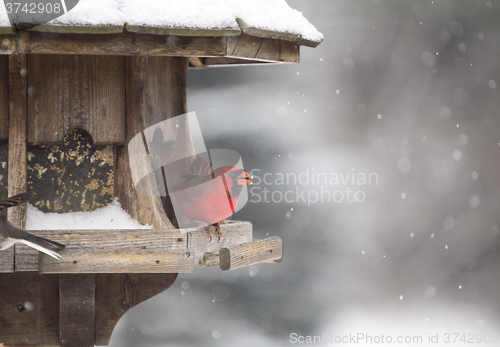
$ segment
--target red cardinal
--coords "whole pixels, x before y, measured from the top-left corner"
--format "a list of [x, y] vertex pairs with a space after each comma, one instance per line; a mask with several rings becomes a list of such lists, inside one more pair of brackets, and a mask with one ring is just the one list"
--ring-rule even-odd
[[[220, 227], [220, 222], [226, 219], [233, 214], [237, 206], [240, 193], [243, 187], [250, 184], [253, 177], [239, 167], [224, 166], [217, 169], [212, 172], [212, 166], [203, 158], [198, 156], [193, 163], [190, 175], [184, 176], [187, 180], [181, 184], [175, 187], [173, 194], [178, 198], [178, 205], [186, 217], [191, 221], [200, 221], [215, 226], [218, 233], [218, 240], [221, 236]], [[207, 226], [209, 233], [211, 241], [211, 230]]]

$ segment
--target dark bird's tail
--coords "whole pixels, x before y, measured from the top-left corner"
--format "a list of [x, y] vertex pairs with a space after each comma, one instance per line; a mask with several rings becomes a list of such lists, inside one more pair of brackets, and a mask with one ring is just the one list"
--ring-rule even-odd
[[9, 237], [12, 243], [21, 243], [29, 246], [57, 259], [61, 259], [63, 257], [57, 252], [63, 250], [65, 246], [57, 242], [33, 235], [29, 233], [11, 226], [10, 225], [11, 233]]
[[[12, 246], [16, 243], [20, 243], [25, 244], [37, 250], [57, 259], [61, 259], [63, 257], [57, 252], [65, 248], [65, 246], [59, 243], [43, 238], [31, 234], [15, 227], [2, 217], [0, 217], [0, 249], [6, 249]], [[32, 198], [33, 194], [30, 192], [25, 192], [0, 201], [0, 211], [7, 208], [19, 205], [28, 201]]]

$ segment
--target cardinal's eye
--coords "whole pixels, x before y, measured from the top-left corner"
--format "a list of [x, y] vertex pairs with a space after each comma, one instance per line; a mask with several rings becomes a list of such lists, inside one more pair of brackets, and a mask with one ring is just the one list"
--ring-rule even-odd
[[230, 171], [229, 174], [230, 177], [234, 177], [236, 173], [234, 171]]

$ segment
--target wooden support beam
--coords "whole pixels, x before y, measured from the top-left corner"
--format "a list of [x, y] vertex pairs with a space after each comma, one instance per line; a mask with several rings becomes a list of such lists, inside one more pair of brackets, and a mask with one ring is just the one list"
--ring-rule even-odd
[[0, 102], [0, 141], [4, 141], [8, 139], [8, 121], [9, 103], [7, 102], [8, 98], [9, 74], [9, 57], [5, 55], [0, 56], [0, 100], [3, 102]]
[[[9, 58], [9, 72], [8, 76], [9, 92], [9, 101], [8, 105], [9, 113], [9, 135], [8, 192], [9, 197], [26, 191], [27, 187], [27, 159], [26, 126], [27, 119], [26, 110], [26, 88], [27, 84], [26, 79], [27, 72], [25, 55], [11, 55]], [[26, 204], [22, 204], [8, 209], [7, 219], [13, 225], [20, 228], [24, 228], [25, 222]], [[14, 271], [14, 246], [10, 249], [0, 252], [0, 272], [10, 272]]]
[[281, 261], [282, 257], [282, 240], [278, 237], [274, 236], [269, 238], [258, 240], [228, 248], [221, 248], [220, 253], [220, 269], [227, 271], [264, 262], [270, 262]]
[[0, 35], [0, 54], [17, 54], [22, 53], [43, 54], [97, 55], [120, 56], [136, 56], [141, 55], [179, 57], [189, 57], [236, 58], [240, 60], [245, 59], [250, 63], [254, 62], [281, 63], [298, 63], [301, 41], [291, 41], [274, 37], [245, 34], [219, 37], [213, 36], [189, 36], [161, 35], [127, 32], [116, 34], [78, 34], [26, 31], [15, 34]]
[[63, 274], [94, 273], [185, 273], [193, 272], [195, 267], [194, 260], [194, 254], [190, 249], [173, 251], [171, 250], [123, 250], [119, 251], [102, 249], [97, 251], [85, 249], [73, 249], [70, 254], [66, 249], [63, 253], [65, 258], [61, 260], [57, 260], [44, 254], [42, 255], [39, 267], [42, 274], [58, 273]]
[[0, 54], [17, 54], [21, 53], [40, 54], [79, 54], [102, 55], [131, 55], [183, 56], [221, 56], [225, 54], [226, 49], [224, 40], [219, 37], [202, 36], [198, 37], [182, 36], [168, 36], [125, 32], [118, 34], [77, 34], [23, 31], [13, 35], [0, 35]]
[[78, 275], [59, 275], [59, 282], [60, 304], [60, 347], [94, 347], [95, 307], [95, 275], [91, 274], [80, 274]]
[[[75, 272], [79, 269], [81, 273], [92, 272], [89, 268], [94, 268], [103, 262], [109, 261], [107, 271], [96, 271], [100, 272], [156, 272], [153, 267], [148, 271], [134, 271], [126, 266], [122, 270], [120, 263], [115, 263], [111, 255], [106, 261], [106, 253], [118, 253], [123, 252], [125, 261], [131, 252], [137, 252], [137, 262], [145, 261], [147, 252], [154, 254], [158, 252], [187, 251], [187, 236], [176, 230], [138, 229], [140, 230], [59, 230], [40, 231], [30, 230], [29, 232], [37, 236], [43, 237], [64, 244], [67, 248], [60, 253], [65, 258], [60, 261], [50, 258], [44, 258], [43, 268], [39, 268], [39, 252], [32, 248], [24, 245], [19, 245], [16, 250], [16, 270], [25, 271], [55, 272], [48, 270], [60, 263], [63, 268], [67, 262], [77, 261], [78, 265], [73, 266], [71, 273]], [[142, 251], [146, 252], [141, 257], [138, 253]], [[88, 261], [93, 260], [97, 261], [92, 265]], [[129, 257], [129, 261], [134, 260]], [[64, 273], [68, 271], [60, 271]]]
[[[227, 47], [226, 56], [231, 58], [246, 59], [250, 62], [273, 63], [299, 63], [300, 59], [300, 47], [298, 43], [283, 40], [273, 39], [242, 34], [241, 36], [229, 36], [225, 38]], [[206, 58], [205, 65], [213, 64], [217, 66], [219, 58]], [[220, 58], [223, 64], [227, 65], [224, 58]]]
[[252, 241], [252, 226], [251, 222], [228, 221], [221, 225], [221, 240], [217, 241], [217, 232], [213, 230], [210, 242], [207, 228], [173, 229], [100, 230], [29, 230], [32, 234], [64, 244], [67, 248], [61, 252], [63, 260], [57, 260], [39, 252], [32, 248], [24, 245], [17, 246], [15, 255], [16, 263], [16, 271], [38, 271], [42, 273], [154, 273], [193, 272], [195, 267], [219, 266], [219, 251], [221, 247], [231, 248], [234, 246]]

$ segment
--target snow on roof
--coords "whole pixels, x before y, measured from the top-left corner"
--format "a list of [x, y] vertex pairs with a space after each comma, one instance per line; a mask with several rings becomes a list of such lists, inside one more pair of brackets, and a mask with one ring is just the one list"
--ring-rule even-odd
[[[126, 24], [136, 26], [187, 29], [216, 29], [241, 31], [236, 19], [243, 20], [248, 26], [258, 29], [291, 34], [299, 36], [306, 40], [317, 42], [322, 41], [323, 35], [297, 11], [288, 6], [285, 0], [139, 0], [80, 0], [75, 8], [64, 15], [49, 22], [49, 24], [68, 26], [92, 26], [109, 25], [122, 26]], [[10, 26], [5, 7], [0, 6], [0, 26], [6, 27]]]

